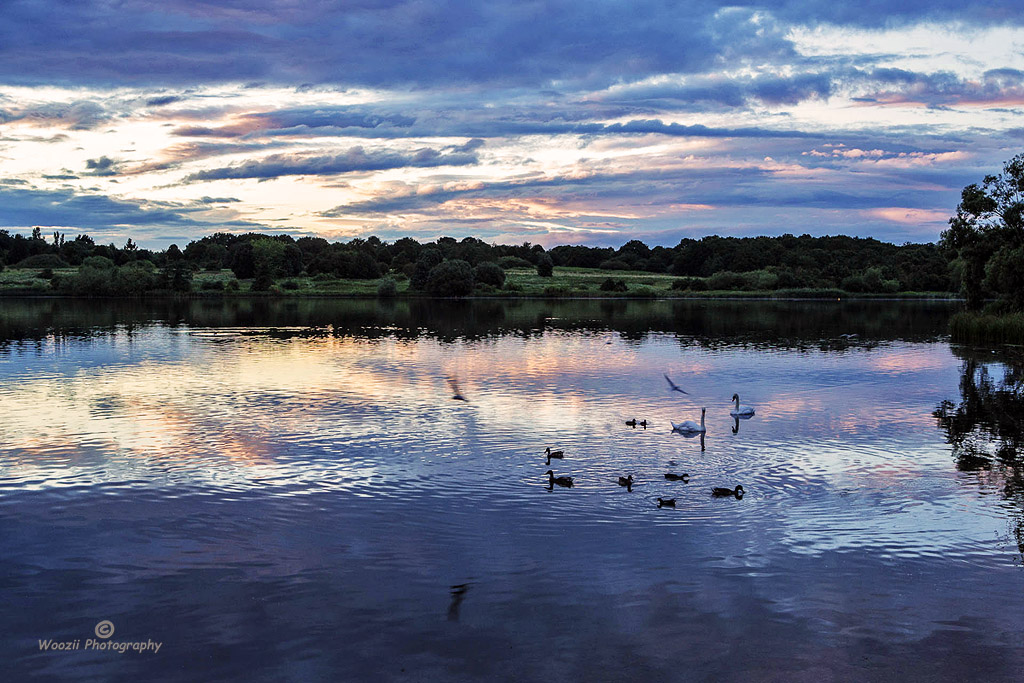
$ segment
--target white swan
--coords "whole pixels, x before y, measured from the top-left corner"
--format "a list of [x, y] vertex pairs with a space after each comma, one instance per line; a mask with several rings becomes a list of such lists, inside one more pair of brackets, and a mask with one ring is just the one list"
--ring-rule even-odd
[[699, 426], [696, 422], [688, 420], [680, 424], [672, 423], [671, 422], [673, 431], [684, 433], [702, 433], [706, 432], [705, 419], [706, 408], [701, 408], [701, 420]]
[[755, 414], [755, 409], [750, 406], [741, 406], [739, 402], [739, 398], [738, 394], [734, 394], [732, 399], [735, 403], [735, 408], [729, 412], [731, 416], [751, 416]]

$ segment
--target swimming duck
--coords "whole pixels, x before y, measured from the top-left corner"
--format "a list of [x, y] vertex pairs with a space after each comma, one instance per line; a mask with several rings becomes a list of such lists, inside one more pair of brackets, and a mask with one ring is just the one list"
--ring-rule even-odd
[[554, 458], [559, 459], [564, 458], [564, 451], [560, 450], [556, 451], [552, 451], [550, 447], [546, 447], [546, 454], [548, 459]]
[[730, 411], [730, 415], [735, 416], [751, 416], [755, 414], [755, 409], [750, 406], [741, 406], [739, 402], [739, 398], [738, 394], [734, 394], [732, 399], [735, 403], [734, 409]]
[[659, 497], [658, 499], [658, 507], [673, 507], [674, 509], [676, 503], [676, 499], [663, 499]]
[[549, 477], [549, 486], [557, 485], [564, 487], [573, 487], [573, 477], [563, 476], [556, 477], [551, 469], [546, 472]]
[[618, 485], [623, 486], [631, 487], [633, 482], [633, 478], [631, 474], [626, 477], [621, 477], [623, 476], [618, 477]]
[[636, 424], [638, 424], [645, 429], [647, 429], [646, 428], [648, 424], [646, 420], [644, 420], [640, 422]]
[[689, 476], [688, 473], [679, 474], [669, 473], [665, 473], [664, 477], [668, 480], [673, 481], [688, 481]]
[[737, 485], [734, 489], [719, 487], [715, 487], [711, 490], [714, 496], [719, 497], [733, 496], [740, 500], [745, 493], [742, 485]]
[[706, 408], [701, 408], [701, 420], [699, 426], [696, 422], [688, 420], [680, 424], [672, 423], [671, 422], [673, 431], [683, 433], [689, 433], [693, 434], [706, 432], [705, 421]]
[[638, 423], [637, 422], [635, 418], [625, 422], [626, 425], [634, 428], [636, 427]]

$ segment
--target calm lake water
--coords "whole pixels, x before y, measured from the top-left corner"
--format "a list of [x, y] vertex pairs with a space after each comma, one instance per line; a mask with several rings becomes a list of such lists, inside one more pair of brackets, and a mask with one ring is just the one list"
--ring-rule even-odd
[[[1020, 680], [1024, 674], [1024, 473], [1019, 448], [1024, 420], [1020, 354], [951, 346], [943, 335], [952, 304], [880, 302], [500, 302], [250, 301], [135, 304], [56, 300], [0, 301], [0, 586], [0, 655], [9, 680], [691, 681]], [[157, 653], [85, 649], [88, 640], [161, 643]], [[546, 446], [566, 451], [550, 468], [575, 479], [574, 488], [547, 487]], [[705, 439], [673, 433], [669, 423], [697, 419], [707, 406]], [[730, 418], [731, 397], [757, 408], [749, 421]], [[41, 652], [39, 640], [79, 642], [79, 650]], [[743, 499], [712, 497], [711, 487], [740, 485]], [[97, 639], [93, 629], [105, 619], [115, 627], [110, 640]], [[666, 481], [665, 472], [689, 473], [689, 483]], [[450, 377], [469, 401], [451, 400]], [[690, 394], [669, 392], [664, 372]], [[631, 492], [616, 481], [629, 473], [636, 479]], [[657, 497], [676, 499], [676, 508], [658, 508]], [[649, 421], [646, 429], [625, 426], [630, 418]]]

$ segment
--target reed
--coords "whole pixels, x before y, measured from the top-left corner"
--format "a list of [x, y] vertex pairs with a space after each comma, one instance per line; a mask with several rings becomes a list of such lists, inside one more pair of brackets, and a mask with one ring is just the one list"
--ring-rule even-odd
[[980, 313], [961, 312], [953, 315], [950, 321], [950, 332], [952, 341], [965, 343], [982, 344], [1024, 344], [1024, 313], [988, 314]]

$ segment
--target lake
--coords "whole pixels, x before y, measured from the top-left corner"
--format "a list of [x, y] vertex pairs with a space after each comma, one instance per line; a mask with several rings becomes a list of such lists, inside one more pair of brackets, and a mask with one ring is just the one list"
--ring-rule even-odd
[[[1, 655], [10, 680], [692, 681], [1020, 680], [1024, 666], [1024, 474], [1021, 452], [1024, 368], [1019, 351], [951, 346], [944, 332], [953, 303], [872, 301], [271, 301], [116, 302], [0, 299], [0, 560], [3, 591]], [[698, 419], [707, 407], [704, 438], [672, 432], [671, 423]], [[729, 417], [733, 393], [757, 411], [749, 420]], [[547, 470], [574, 478], [574, 487], [548, 486]], [[711, 488], [740, 485], [744, 497], [712, 497]], [[565, 451], [564, 459], [544, 460], [546, 447]], [[663, 474], [686, 472], [689, 481], [667, 481]], [[665, 373], [688, 394], [670, 391]]]

